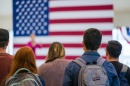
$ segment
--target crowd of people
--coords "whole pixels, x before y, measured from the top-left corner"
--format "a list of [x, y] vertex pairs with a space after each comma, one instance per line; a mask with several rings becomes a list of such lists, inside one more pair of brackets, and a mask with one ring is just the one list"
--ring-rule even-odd
[[[9, 42], [9, 32], [5, 29], [0, 28], [0, 79], [0, 86], [130, 86], [130, 68], [127, 66], [119, 62], [119, 57], [121, 53], [122, 49], [122, 46], [118, 41], [114, 40], [110, 40], [107, 45], [106, 48], [106, 59], [102, 58], [98, 52], [97, 52], [101, 44], [102, 39], [102, 35], [100, 31], [98, 29], [94, 28], [90, 28], [85, 31], [83, 37], [82, 46], [84, 51], [83, 55], [79, 57], [72, 61], [65, 59], [65, 51], [64, 47], [61, 43], [57, 42], [53, 42], [50, 46], [46, 57], [46, 61], [42, 65], [37, 68], [35, 58], [35, 54], [33, 49], [28, 46], [21, 47], [16, 53], [14, 56], [11, 55], [5, 52]], [[30, 44], [30, 43], [28, 45], [32, 46]]]

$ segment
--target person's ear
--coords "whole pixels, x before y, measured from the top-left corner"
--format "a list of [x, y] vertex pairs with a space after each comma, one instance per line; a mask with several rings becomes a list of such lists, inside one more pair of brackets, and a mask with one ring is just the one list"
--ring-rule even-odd
[[10, 41], [8, 41], [5, 46], [8, 46], [9, 42]]
[[110, 55], [109, 54], [107, 50], [106, 51], [106, 56]]
[[106, 57], [107, 61], [109, 58], [109, 54], [107, 50], [106, 51]]
[[100, 43], [99, 48], [101, 48], [102, 44], [101, 45]]
[[84, 41], [82, 41], [82, 47], [85, 47]]
[[86, 47], [85, 46], [84, 41], [82, 41], [82, 46], [84, 51], [86, 51]]

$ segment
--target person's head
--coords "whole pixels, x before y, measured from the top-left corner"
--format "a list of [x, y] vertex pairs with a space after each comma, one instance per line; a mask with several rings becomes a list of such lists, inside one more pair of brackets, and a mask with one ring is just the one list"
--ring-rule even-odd
[[53, 42], [50, 46], [49, 49], [48, 54], [46, 58], [46, 63], [49, 62], [54, 61], [56, 59], [60, 58], [64, 58], [65, 56], [65, 51], [64, 47], [61, 43], [57, 42]]
[[118, 59], [120, 54], [121, 54], [122, 48], [122, 46], [118, 41], [112, 40], [110, 41], [109, 41], [106, 47], [106, 54], [107, 58], [111, 58]]
[[[36, 66], [35, 57], [33, 52], [31, 48], [27, 46], [23, 47], [21, 47], [16, 53], [13, 60], [11, 67], [11, 69], [9, 73], [4, 80], [2, 84], [5, 84], [5, 81], [17, 71], [18, 69], [23, 68], [27, 68], [27, 69], [31, 71], [29, 72], [35, 73], [39, 72], [38, 71]], [[23, 71], [21, 72], [26, 72], [24, 71]]]
[[0, 48], [2, 48], [6, 49], [7, 46], [9, 41], [9, 32], [5, 29], [0, 28]]
[[31, 40], [34, 41], [35, 39], [35, 34], [33, 32], [30, 36]]
[[11, 75], [16, 71], [21, 68], [25, 68], [29, 69], [32, 73], [37, 73], [37, 69], [36, 65], [35, 58], [34, 54], [31, 48], [27, 46], [20, 48], [16, 53], [14, 57], [13, 64], [12, 62], [11, 70], [9, 74]]
[[98, 29], [94, 28], [91, 28], [87, 29], [84, 33], [83, 40], [82, 44], [83, 44], [84, 51], [90, 50], [91, 51], [97, 51], [97, 50], [100, 46], [101, 45], [102, 35], [100, 31]]

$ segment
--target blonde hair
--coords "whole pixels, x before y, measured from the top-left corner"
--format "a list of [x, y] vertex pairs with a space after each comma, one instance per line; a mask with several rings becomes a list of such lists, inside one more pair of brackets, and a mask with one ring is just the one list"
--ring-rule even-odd
[[58, 58], [64, 58], [65, 56], [65, 51], [64, 47], [61, 43], [57, 42], [53, 42], [50, 46], [49, 49], [48, 54], [46, 58], [46, 62], [45, 63], [53, 61]]

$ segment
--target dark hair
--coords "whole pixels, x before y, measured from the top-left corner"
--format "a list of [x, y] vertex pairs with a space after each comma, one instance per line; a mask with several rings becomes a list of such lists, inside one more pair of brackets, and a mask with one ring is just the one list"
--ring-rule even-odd
[[5, 29], [0, 28], [0, 47], [6, 47], [4, 46], [8, 43], [9, 39], [9, 32]]
[[122, 46], [118, 41], [112, 40], [110, 41], [109, 41], [106, 47], [106, 49], [111, 57], [116, 58], [118, 58], [121, 53], [122, 47]]
[[91, 50], [93, 51], [98, 49], [101, 43], [102, 38], [102, 34], [101, 33], [98, 29], [94, 28], [91, 28], [87, 29], [84, 33], [84, 34], [83, 38], [86, 49]]

